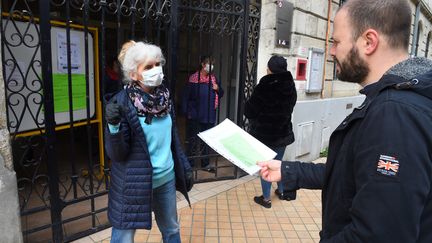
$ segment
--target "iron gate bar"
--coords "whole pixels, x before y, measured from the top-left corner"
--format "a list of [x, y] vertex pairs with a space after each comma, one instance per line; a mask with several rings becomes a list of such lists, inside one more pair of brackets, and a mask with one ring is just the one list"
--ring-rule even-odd
[[70, 43], [71, 45], [70, 32], [70, 9], [69, 0], [66, 0], [66, 27], [67, 49], [67, 60], [68, 66], [67, 70], [68, 78], [68, 85], [69, 107], [69, 119], [70, 131], [69, 129], [70, 135], [70, 151], [69, 156], [72, 169], [72, 178], [71, 176], [73, 190], [74, 198], [77, 198], [77, 186], [76, 184], [78, 179], [76, 171], [75, 163], [76, 155], [74, 129], [73, 101], [73, 95], [72, 97], [73, 91], [72, 79], [71, 60], [71, 50]]
[[[219, 71], [218, 78], [219, 76], [221, 86], [223, 87], [222, 82], [222, 72], [223, 68], [222, 61], [222, 53], [219, 53]], [[217, 110], [216, 119], [216, 123], [219, 123], [220, 121], [220, 112], [221, 108], [220, 110], [222, 104], [221, 101], [219, 102], [220, 104]]]
[[44, 101], [44, 115], [46, 135], [46, 146], [47, 166], [49, 177], [50, 207], [52, 226], [52, 237], [54, 243], [60, 243], [63, 239], [63, 234], [61, 222], [61, 211], [63, 206], [59, 196], [59, 184], [57, 162], [55, 154], [55, 143], [56, 139], [55, 128], [54, 105], [52, 74], [51, 45], [51, 40], [50, 33], [51, 28], [50, 21], [50, 1], [39, 1], [40, 21], [40, 32], [41, 54], [41, 63], [43, 64], [41, 68], [42, 74], [44, 95], [43, 93]]
[[27, 230], [25, 230], [22, 232], [24, 236], [29, 235], [33, 233], [47, 229], [53, 227], [53, 224], [45, 224], [47, 225], [40, 226]]
[[244, 8], [243, 25], [243, 30], [241, 50], [240, 65], [240, 76], [239, 89], [237, 117], [237, 123], [240, 127], [244, 127], [243, 116], [244, 98], [245, 98], [242, 91], [244, 90], [244, 82], [246, 82], [246, 77], [245, 72], [247, 69], [247, 53], [248, 37], [249, 19], [248, 17], [250, 5], [249, 7], [249, 0], [244, 0], [244, 4], [245, 4]]
[[91, 195], [90, 195], [83, 197], [78, 198], [69, 200], [64, 202], [64, 206], [68, 206], [82, 202], [88, 200], [97, 198], [108, 194], [108, 193], [107, 189], [106, 191], [98, 192]]
[[[105, 16], [107, 4], [106, 0], [100, 0], [101, 11], [100, 30], [100, 40], [98, 43], [100, 52], [100, 56], [99, 60], [100, 60], [99, 70], [101, 70], [100, 75], [100, 86], [99, 93], [101, 94], [99, 98], [102, 103], [102, 119], [101, 117], [102, 122], [102, 126], [104, 129], [105, 125], [104, 112], [105, 105], [105, 101], [104, 97], [105, 93], [105, 74], [106, 58], [105, 47], [106, 49], [105, 42], [106, 42], [105, 37]], [[103, 142], [105, 137], [103, 132]], [[113, 64], [108, 64], [111, 65]]]
[[[108, 181], [109, 166], [106, 160], [107, 156], [105, 148], [104, 150], [105, 133], [104, 131], [106, 126], [106, 122], [104, 118], [105, 116], [105, 84], [105, 78], [106, 72], [105, 74], [106, 58], [106, 46], [105, 33], [106, 35], [105, 26], [105, 16], [106, 12], [107, 4], [106, 0], [100, 0], [101, 10], [101, 26], [100, 30], [101, 32], [100, 45], [99, 49], [101, 54], [99, 69], [101, 70], [100, 75], [101, 78], [100, 85], [101, 83], [99, 92], [100, 94], [100, 100], [102, 104], [101, 115], [101, 122], [100, 133], [102, 137], [102, 143], [100, 143], [100, 146], [103, 146], [103, 161], [101, 157], [100, 159], [101, 163], [103, 162], [103, 166], [101, 172], [104, 176], [105, 180], [105, 187], [109, 189], [109, 179]], [[111, 62], [111, 57], [110, 60]]]
[[195, 7], [191, 7], [186, 5], [180, 5], [179, 9], [192, 10], [202, 12], [209, 12], [216, 13], [225, 14], [241, 16], [244, 14], [241, 12], [233, 12], [220, 10], [204, 8]]
[[[231, 99], [231, 95], [232, 79], [233, 79], [232, 76], [234, 61], [234, 55], [231, 55], [228, 61], [228, 72], [229, 76], [228, 93], [228, 98]], [[230, 36], [232, 41], [231, 46], [233, 48], [230, 52], [234, 53], [234, 48], [235, 41], [236, 39], [234, 34]], [[227, 117], [230, 118], [231, 116], [231, 105], [229, 102], [227, 105]]]
[[[89, 73], [89, 58], [88, 35], [88, 28], [89, 6], [89, 0], [84, 0], [84, 17], [83, 21], [84, 25], [85, 62], [85, 69], [86, 91], [86, 110], [87, 132], [88, 154], [88, 177], [90, 185], [89, 190], [90, 188], [90, 195], [94, 194], [93, 190], [94, 188], [93, 176], [94, 170], [93, 161], [92, 154], [93, 156], [92, 150], [93, 152], [92, 145], [92, 134], [90, 120], [91, 120], [90, 113], [90, 96], [95, 94], [90, 94]], [[95, 203], [93, 198], [91, 198], [91, 212], [95, 212]], [[95, 220], [95, 216], [96, 215], [92, 214], [92, 227], [94, 228], [96, 224]], [[95, 98], [95, 104], [97, 102]]]
[[[121, 45], [122, 44], [121, 41], [120, 37], [121, 37], [120, 33], [121, 23], [121, 9], [120, 11], [121, 0], [117, 0], [117, 32], [117, 48], [116, 53], [117, 55], [120, 51]], [[104, 51], [106, 50], [101, 50]]]
[[[158, 11], [156, 14], [156, 18], [157, 34], [156, 42], [159, 46], [160, 45], [161, 33], [162, 23], [160, 19], [162, 19], [158, 17]], [[160, 1], [164, 1], [162, 0], [157, 0], [157, 9], [160, 9], [161, 5], [160, 6]]]
[[171, 56], [168, 61], [169, 65], [168, 66], [170, 67], [169, 74], [171, 77], [169, 78], [170, 82], [171, 97], [172, 97], [173, 101], [175, 96], [176, 91], [175, 86], [177, 82], [177, 80], [176, 75], [178, 70], [177, 65], [177, 54], [179, 33], [178, 30], [178, 2], [174, 0], [171, 4], [171, 11], [170, 34], [171, 43], [168, 46], [168, 53], [171, 53]]
[[131, 35], [130, 37], [132, 40], [135, 39], [135, 23], [136, 19], [135, 21], [136, 9], [136, 4], [135, 0], [131, 0], [131, 5], [130, 9], [131, 13]]
[[[214, 19], [214, 12], [210, 12], [210, 30], [209, 34], [207, 38], [211, 38], [207, 41], [207, 47], [209, 54], [210, 57], [209, 62], [209, 72], [208, 77], [209, 81], [207, 87], [208, 85], [208, 94], [207, 117], [207, 122], [211, 121], [210, 120], [210, 110], [212, 106], [211, 103], [211, 97], [210, 93], [211, 93], [213, 88], [212, 87], [211, 74], [215, 75], [213, 69], [212, 71], [212, 67], [214, 60], [215, 56], [213, 52], [214, 31], [214, 27], [213, 23]], [[218, 161], [216, 158], [215, 165], [215, 177], [219, 176], [218, 175]], [[211, 148], [207, 147], [207, 151], [206, 156], [208, 156], [210, 152]], [[219, 111], [219, 108], [221, 104], [220, 98], [219, 99], [219, 103], [217, 108]], [[211, 4], [212, 10], [214, 7], [214, 3], [212, 0]], [[206, 158], [209, 160], [209, 166], [210, 164], [211, 156]]]

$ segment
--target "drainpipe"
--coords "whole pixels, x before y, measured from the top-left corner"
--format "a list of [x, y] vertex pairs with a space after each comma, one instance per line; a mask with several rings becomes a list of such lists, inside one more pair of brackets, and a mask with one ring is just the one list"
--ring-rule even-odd
[[325, 98], [324, 97], [324, 95], [326, 72], [326, 68], [327, 58], [329, 46], [330, 29], [331, 25], [331, 20], [332, 4], [332, 0], [328, 0], [328, 7], [327, 22], [327, 26], [326, 39], [324, 56], [323, 69], [322, 88], [321, 95], [321, 99]]
[[420, 15], [421, 5], [421, 1], [419, 1], [416, 7], [415, 17], [414, 24], [414, 28], [413, 39], [411, 49], [411, 56], [414, 56], [416, 52], [417, 47], [416, 42], [417, 44], [418, 32], [418, 24]]

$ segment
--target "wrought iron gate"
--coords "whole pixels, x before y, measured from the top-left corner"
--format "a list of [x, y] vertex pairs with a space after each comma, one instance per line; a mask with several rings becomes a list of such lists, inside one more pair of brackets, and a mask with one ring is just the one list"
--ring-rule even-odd
[[[256, 77], [260, 13], [260, 2], [249, 0], [89, 0], [1, 0], [2, 17], [1, 24], [3, 79], [5, 83], [8, 121], [14, 156], [14, 166], [17, 173], [23, 233], [26, 242], [41, 242], [45, 241], [62, 242], [77, 239], [110, 226], [106, 216], [109, 181], [109, 164], [103, 148], [103, 120], [104, 94], [121, 88], [121, 83], [108, 83], [113, 61], [122, 43], [130, 39], [149, 41], [160, 45], [168, 60], [165, 69], [177, 108], [181, 111], [185, 86], [198, 65], [200, 56], [209, 55], [215, 60], [213, 73], [221, 82], [221, 88], [225, 89], [225, 96], [220, 98], [220, 103], [217, 109], [217, 122], [229, 117], [243, 127], [247, 125], [242, 109], [244, 101], [250, 96]], [[195, 174], [197, 182], [238, 177], [240, 172], [233, 166], [227, 163], [191, 138], [184, 143], [189, 149], [190, 160], [196, 164]], [[198, 166], [199, 162], [208, 158], [215, 167], [214, 173], [205, 172]], [[177, 123], [184, 138], [188, 116], [180, 113]]]

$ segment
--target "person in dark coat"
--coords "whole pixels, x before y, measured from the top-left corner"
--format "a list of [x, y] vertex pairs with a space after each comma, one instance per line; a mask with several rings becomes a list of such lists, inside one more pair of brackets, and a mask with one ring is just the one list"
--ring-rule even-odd
[[104, 94], [108, 94], [117, 92], [121, 89], [122, 85], [122, 84], [120, 76], [120, 64], [119, 64], [116, 56], [114, 55], [108, 55], [105, 69], [104, 82]]
[[[214, 74], [214, 62], [211, 56], [202, 56], [200, 59], [200, 64], [198, 70], [190, 76], [184, 90], [182, 101], [182, 109], [187, 118], [187, 129], [188, 151], [188, 155], [197, 155], [196, 152], [200, 153], [200, 151], [194, 151], [193, 147], [197, 147], [201, 148], [204, 156], [208, 154], [208, 148], [196, 135], [201, 132], [211, 128], [215, 125], [217, 109], [220, 105], [220, 100], [224, 94], [221, 84]], [[210, 166], [208, 157], [201, 160], [201, 167], [210, 172], [214, 172], [214, 168]]]
[[342, 122], [331, 135], [326, 165], [291, 161], [276, 161], [260, 162], [262, 177], [269, 181], [282, 181], [286, 189], [294, 191], [301, 188], [322, 189], [322, 229], [320, 235], [322, 243], [333, 242], [404, 243], [410, 242], [425, 243], [432, 242], [432, 80], [432, 61], [425, 58], [410, 58], [408, 51], [412, 16], [409, 3], [405, 0], [349, 0], [339, 9], [334, 20], [333, 45], [330, 52], [336, 63], [336, 71], [339, 79], [359, 83], [363, 88], [360, 92], [366, 96], [365, 101], [348, 116]]
[[[263, 77], [255, 88], [250, 98], [245, 105], [245, 116], [249, 119], [250, 125], [249, 133], [266, 145], [274, 150], [277, 154], [275, 159], [282, 160], [286, 146], [294, 142], [294, 134], [292, 128], [291, 117], [297, 98], [296, 90], [292, 75], [287, 69], [287, 63], [285, 58], [275, 55], [270, 58], [267, 65], [267, 75]], [[270, 196], [271, 188], [271, 183], [261, 179], [262, 191], [263, 195], [254, 197], [255, 202], [267, 208], [271, 208], [271, 200]], [[278, 182], [278, 187], [275, 191], [276, 195], [281, 199], [289, 200], [289, 196], [284, 193], [283, 183]]]
[[164, 77], [162, 67], [165, 62], [161, 49], [157, 46], [141, 42], [130, 41], [124, 44], [118, 58], [122, 66], [125, 85], [124, 89], [111, 98], [106, 106], [105, 116], [108, 124], [106, 131], [106, 149], [108, 156], [112, 159], [108, 208], [108, 217], [113, 227], [111, 242], [133, 242], [135, 229], [151, 229], [153, 212], [164, 242], [181, 242], [177, 217], [176, 194], [176, 189], [182, 193], [190, 204], [187, 192], [192, 188], [192, 172], [188, 161], [181, 148], [175, 124], [175, 117], [169, 91], [162, 83]]

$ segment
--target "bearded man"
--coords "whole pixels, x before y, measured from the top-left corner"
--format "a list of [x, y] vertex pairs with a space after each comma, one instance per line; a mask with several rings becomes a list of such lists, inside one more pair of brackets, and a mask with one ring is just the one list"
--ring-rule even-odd
[[424, 58], [410, 58], [408, 52], [411, 22], [411, 13], [409, 3], [405, 0], [349, 0], [338, 11], [334, 19], [333, 45], [330, 52], [336, 63], [336, 72], [339, 79], [360, 84], [363, 88], [360, 92], [366, 96], [364, 103], [353, 111], [336, 129], [331, 136], [327, 164], [318, 164], [289, 161], [280, 162], [276, 160], [260, 162], [262, 179], [273, 182], [282, 181], [286, 190], [293, 192], [301, 188], [314, 189], [322, 189], [322, 221], [321, 242], [392, 242], [432, 242], [432, 62]]

